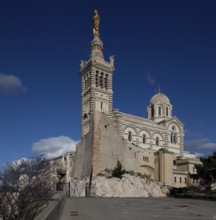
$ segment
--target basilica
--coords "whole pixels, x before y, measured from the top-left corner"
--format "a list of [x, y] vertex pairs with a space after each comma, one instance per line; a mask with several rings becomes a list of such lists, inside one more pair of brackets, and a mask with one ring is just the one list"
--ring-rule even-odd
[[147, 107], [147, 118], [140, 117], [123, 112], [117, 109], [113, 108], [113, 90], [112, 83], [115, 70], [114, 65], [114, 57], [110, 56], [109, 61], [105, 60], [103, 53], [103, 43], [100, 37], [99, 25], [100, 23], [100, 17], [96, 9], [93, 18], [93, 38], [90, 49], [90, 57], [87, 61], [82, 60], [80, 64], [80, 72], [82, 85], [81, 100], [81, 129], [82, 131], [80, 143], [77, 143], [75, 164], [71, 175], [75, 178], [81, 179], [87, 177], [91, 178], [106, 169], [113, 169], [116, 165], [117, 161], [120, 161], [124, 169], [126, 170], [149, 175], [151, 179], [160, 182], [164, 185], [178, 187], [183, 187], [196, 184], [189, 176], [196, 172], [195, 165], [201, 163], [194, 155], [184, 151], [184, 125], [178, 117], [173, 115], [173, 107], [168, 96], [159, 91], [151, 98]]

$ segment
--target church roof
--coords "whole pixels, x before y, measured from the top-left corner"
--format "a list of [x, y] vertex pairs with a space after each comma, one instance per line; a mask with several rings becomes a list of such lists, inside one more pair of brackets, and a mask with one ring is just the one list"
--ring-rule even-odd
[[164, 94], [160, 92], [159, 92], [151, 98], [150, 103], [151, 104], [155, 105], [156, 104], [160, 103], [165, 104], [169, 104], [170, 106], [170, 101], [168, 97]]

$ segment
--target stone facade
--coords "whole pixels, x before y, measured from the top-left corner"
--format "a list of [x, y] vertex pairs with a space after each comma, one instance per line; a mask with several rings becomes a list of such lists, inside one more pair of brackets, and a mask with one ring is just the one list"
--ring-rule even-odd
[[55, 176], [57, 172], [58, 181], [63, 182], [61, 183], [66, 183], [70, 182], [72, 174], [72, 173], [74, 166], [76, 155], [76, 153], [74, 152], [69, 152], [61, 156], [55, 158], [51, 160], [52, 166], [54, 169], [54, 174]]
[[112, 56], [110, 58], [110, 62], [105, 62], [104, 58], [102, 50], [103, 50], [103, 44], [99, 37], [95, 37], [91, 43], [91, 58], [87, 61], [81, 61], [80, 68], [80, 72], [82, 80], [82, 95], [81, 93], [82, 101], [82, 113], [81, 117], [82, 127], [82, 137], [88, 133], [91, 132], [92, 124], [93, 119], [92, 116], [95, 111], [102, 112], [111, 117], [112, 115], [112, 93], [113, 95], [112, 86], [112, 77], [114, 69], [114, 60]]
[[91, 43], [91, 52], [90, 59], [86, 61], [81, 61], [80, 70], [82, 85], [81, 103], [82, 107], [81, 120], [82, 134], [82, 138], [79, 144], [77, 145], [75, 166], [73, 170], [73, 177], [80, 179], [89, 178], [90, 180], [101, 172], [107, 169], [114, 169], [118, 160], [119, 160], [125, 170], [149, 176], [152, 180], [160, 182], [164, 185], [179, 187], [184, 187], [194, 183], [190, 180], [189, 174], [196, 172], [194, 166], [201, 162], [195, 156], [184, 151], [184, 124], [175, 116], [173, 116], [173, 106], [167, 96], [160, 91], [152, 97], [147, 108], [147, 118], [140, 117], [121, 112], [117, 109], [113, 109], [113, 100], [112, 79], [114, 70], [114, 57], [110, 55], [110, 61], [105, 61], [103, 54], [103, 43], [97, 35]]
[[[118, 132], [120, 136], [141, 148], [151, 149], [157, 151], [160, 149], [166, 149], [170, 151], [175, 153], [180, 156], [183, 154], [184, 134], [184, 129], [183, 125], [180, 120], [176, 117], [170, 117], [166, 119], [163, 119], [157, 122], [152, 119], [147, 119], [132, 115], [120, 112], [116, 110], [114, 112], [114, 119], [119, 129]], [[161, 93], [156, 94], [161, 96]], [[130, 136], [131, 133], [131, 138]]]

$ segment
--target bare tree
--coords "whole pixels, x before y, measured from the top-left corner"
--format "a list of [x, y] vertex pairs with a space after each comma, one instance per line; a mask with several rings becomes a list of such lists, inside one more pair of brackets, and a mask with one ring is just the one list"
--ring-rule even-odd
[[42, 157], [37, 157], [30, 159], [23, 159], [6, 165], [4, 169], [0, 173], [0, 217], [4, 220], [30, 220], [34, 218], [46, 205], [52, 197], [55, 190], [55, 185], [53, 179], [53, 173], [52, 168], [49, 161]]

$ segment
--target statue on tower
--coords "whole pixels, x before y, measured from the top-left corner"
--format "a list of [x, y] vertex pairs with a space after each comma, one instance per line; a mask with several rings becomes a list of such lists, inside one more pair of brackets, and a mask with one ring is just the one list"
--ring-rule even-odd
[[96, 36], [99, 37], [99, 31], [100, 17], [97, 10], [94, 10], [93, 21], [93, 33], [95, 38]]

